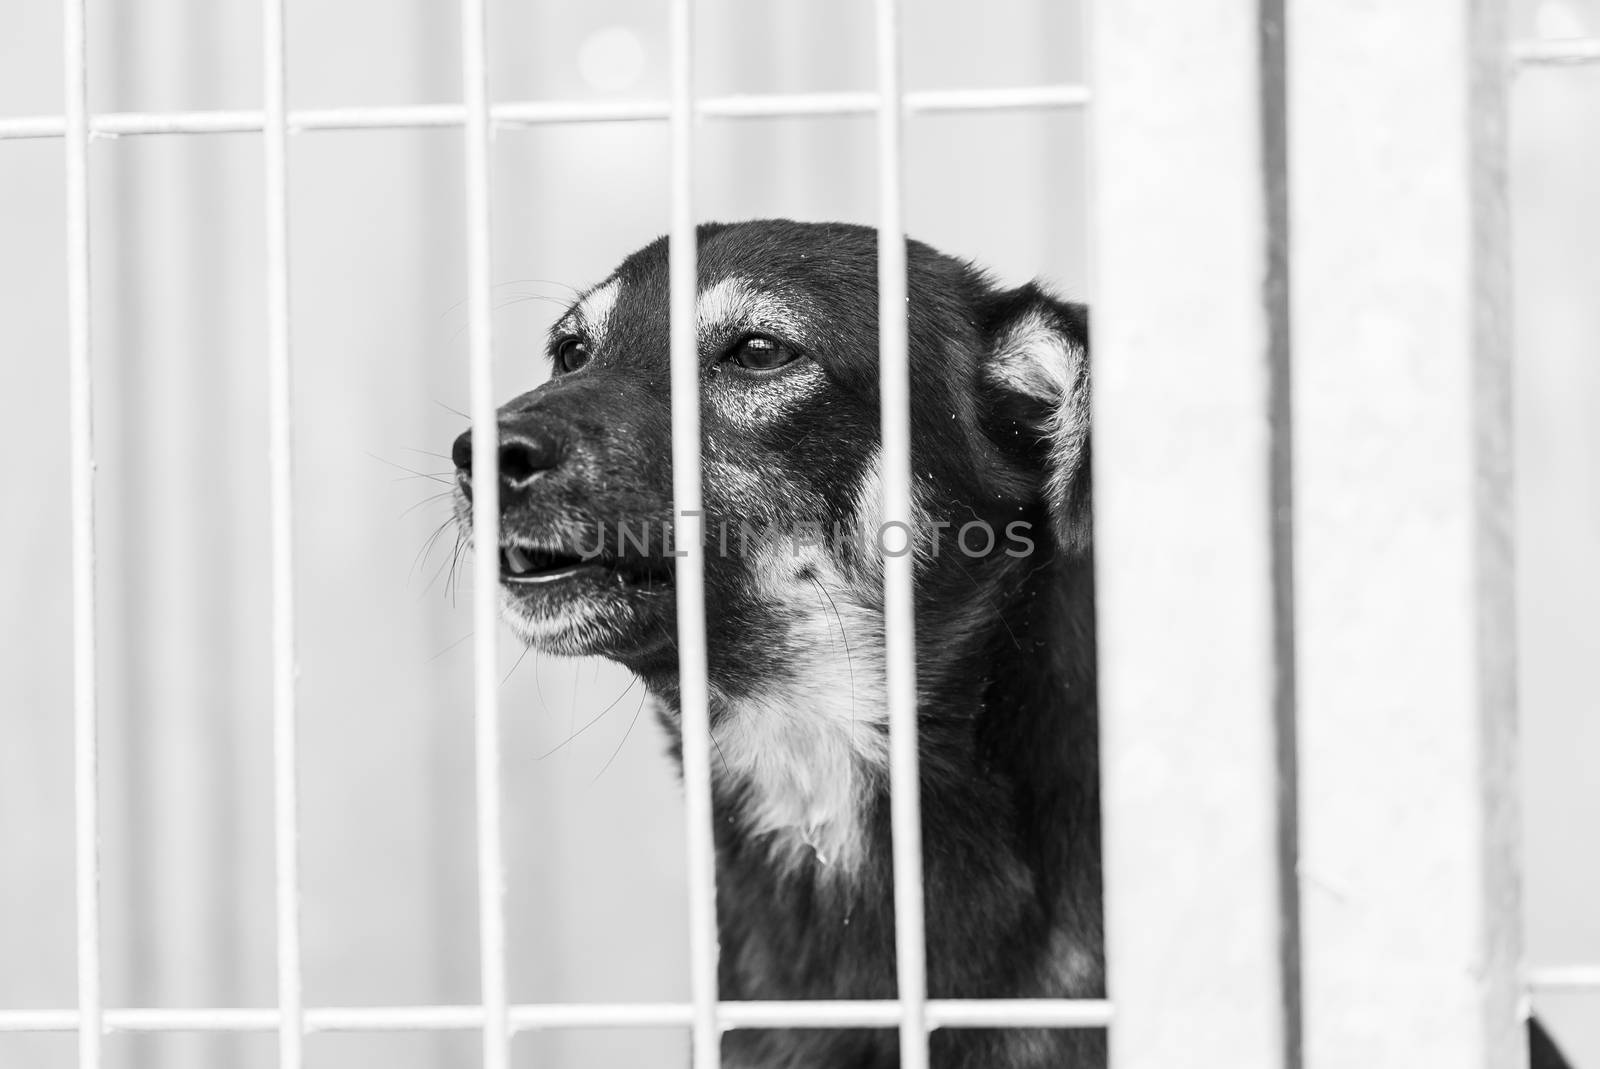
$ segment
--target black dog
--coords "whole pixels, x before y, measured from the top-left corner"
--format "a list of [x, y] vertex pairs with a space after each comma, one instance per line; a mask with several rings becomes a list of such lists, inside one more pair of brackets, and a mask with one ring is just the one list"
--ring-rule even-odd
[[[880, 541], [876, 233], [862, 227], [767, 221], [700, 227], [698, 318], [702, 404], [721, 997], [732, 999], [893, 998], [895, 983], [882, 621]], [[1089, 528], [1087, 312], [1031, 285], [1004, 291], [973, 266], [914, 242], [909, 245], [917, 650], [929, 994], [933, 997], [1100, 997], [1103, 991], [1093, 583]], [[568, 311], [551, 332], [552, 379], [499, 411], [504, 615], [532, 647], [557, 654], [608, 656], [642, 678], [676, 742], [678, 689], [672, 576], [667, 243], [662, 239], [632, 255]], [[1105, 1034], [1094, 1029], [941, 1029], [931, 1039], [938, 1069], [1087, 1069], [1105, 1064]], [[898, 1064], [893, 1030], [732, 1030], [722, 1048], [729, 1069], [887, 1069]], [[469, 522], [471, 436], [455, 442], [462, 523]]]
[[[710, 655], [723, 998], [892, 998], [895, 992], [887, 788], [878, 484], [876, 233], [866, 228], [771, 221], [700, 228], [699, 344], [701, 353]], [[910, 244], [917, 616], [929, 985], [932, 997], [1101, 996], [1102, 984], [1092, 573], [1088, 539], [1086, 313], [1031, 286], [1004, 292], [971, 265]], [[606, 656], [633, 670], [659, 700], [660, 719], [675, 733], [677, 678], [670, 560], [664, 529], [671, 529], [667, 245], [660, 240], [634, 254], [570, 310], [551, 332], [552, 380], [500, 410], [505, 616], [533, 647], [560, 654]], [[1104, 1036], [1091, 1030], [957, 1030], [934, 1033], [934, 1060], [942, 1068], [1101, 1065]], [[734, 1031], [723, 1043], [727, 1066], [895, 1066], [892, 1030]], [[453, 450], [463, 491], [470, 493], [470, 439], [464, 434]]]

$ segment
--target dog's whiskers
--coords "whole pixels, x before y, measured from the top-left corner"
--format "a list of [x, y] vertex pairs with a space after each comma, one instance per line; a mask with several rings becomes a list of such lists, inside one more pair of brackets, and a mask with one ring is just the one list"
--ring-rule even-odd
[[453, 608], [457, 603], [457, 596], [460, 586], [458, 578], [458, 570], [470, 541], [469, 530], [463, 526], [458, 528], [457, 541], [450, 562], [449, 575], [446, 581], [446, 593], [450, 598]]
[[[501, 680], [499, 685], [503, 687], [528, 655], [532, 648], [525, 646], [522, 652]], [[536, 686], [539, 677], [536, 671], [535, 676]]]
[[372, 459], [400, 470], [406, 474], [395, 481], [404, 481], [409, 478], [420, 478], [447, 484], [454, 486], [454, 473], [433, 473], [423, 472], [380, 456], [367, 450], [366, 455]]
[[716, 737], [715, 733], [708, 726], [708, 736], [722, 763], [723, 769], [725, 775], [731, 775], [731, 770], [725, 754], [722, 749], [720, 742]]
[[825, 599], [837, 625], [845, 654], [850, 685], [851, 716], [851, 727], [853, 735], [857, 725], [856, 712], [856, 689], [852, 655], [845, 626], [834, 599], [817, 577], [808, 573], [807, 577]]
[[981, 597], [995, 610], [995, 617], [1005, 629], [1017, 650], [1022, 653], [1023, 647], [1018, 637], [1005, 618], [1003, 610], [994, 602], [992, 593], [979, 583], [976, 577], [972, 575], [971, 571], [956, 558], [951, 557], [964, 574], [968, 577]]
[[[431, 494], [408, 507], [399, 514], [396, 519], [402, 519], [411, 513], [422, 507], [446, 497], [452, 496], [455, 491], [451, 489]], [[446, 523], [451, 522], [447, 518]]]
[[602, 719], [619, 704], [624, 697], [640, 682], [639, 677], [635, 675], [617, 697], [598, 714], [573, 731], [559, 744], [539, 756], [537, 760], [543, 760], [551, 756], [565, 747]]
[[569, 302], [550, 297], [544, 294], [524, 293], [514, 295], [508, 299], [493, 306], [492, 311], [499, 311], [512, 306], [534, 300], [541, 300], [558, 306], [564, 309]]
[[453, 458], [449, 455], [433, 451], [425, 450], [413, 447], [400, 447], [405, 450], [420, 455], [438, 459], [453, 463]]
[[648, 692], [642, 692], [638, 707], [637, 707], [622, 738], [618, 743], [605, 763], [591, 780], [591, 785], [601, 777], [620, 753], [638, 720], [639, 716], [643, 709], [648, 697]]
[[[536, 693], [541, 707], [548, 716], [550, 711], [549, 705], [542, 690], [542, 679], [540, 674], [536, 671], [534, 675], [534, 684]], [[528, 652], [533, 647], [529, 646], [524, 648], [524, 652], [518, 659], [516, 663], [519, 665]], [[514, 672], [516, 665], [513, 665]]]
[[431, 663], [473, 638], [475, 631], [469, 631], [468, 633], [450, 643], [428, 659], [425, 663]]
[[[433, 587], [446, 572], [447, 567], [453, 573], [454, 554], [441, 562], [432, 575], [423, 590], [423, 595]], [[450, 585], [451, 579], [447, 576], [445, 582], [446, 597], [450, 596]]]
[[454, 517], [449, 517], [440, 523], [428, 537], [412, 562], [411, 572], [414, 576], [416, 571], [424, 562], [439, 538], [443, 533], [454, 521]]
[[656, 620], [655, 623], [665, 639], [676, 653], [678, 649], [675, 639], [660, 620]]
[[[491, 286], [491, 291], [518, 285], [541, 285], [559, 287], [570, 291], [575, 298], [580, 291], [570, 285], [554, 280], [531, 278], [517, 279], [496, 283]], [[467, 298], [463, 299], [454, 303], [440, 313], [439, 317], [441, 321], [465, 305]], [[563, 304], [567, 302], [554, 302]]]

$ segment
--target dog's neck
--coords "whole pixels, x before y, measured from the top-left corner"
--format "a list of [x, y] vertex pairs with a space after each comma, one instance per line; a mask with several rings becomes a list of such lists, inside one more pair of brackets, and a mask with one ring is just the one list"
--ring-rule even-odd
[[[938, 584], [919, 584], [917, 622], [919, 748], [925, 799], [938, 791], [940, 820], [924, 819], [924, 839], [1009, 838], [1009, 830], [958, 827], [964, 813], [993, 815], [993, 806], [962, 805], [979, 794], [999, 805], [1028, 805], [1040, 784], [1075, 795], [1087, 825], [1097, 825], [1091, 563], [1083, 557], [1013, 563], [980, 576], [963, 571]], [[821, 886], [848, 887], [882, 862], [886, 847], [888, 744], [882, 612], [822, 591], [826, 611], [788, 613], [784, 640], [772, 644], [762, 665], [719, 663], [714, 644], [712, 670], [713, 782], [719, 816], [717, 838], [746, 856], [762, 856], [779, 876], [813, 878]], [[676, 674], [645, 680], [663, 701], [662, 718], [678, 742]], [[1084, 827], [1085, 844], [1098, 843], [1097, 827]], [[991, 707], [1005, 716], [985, 717]]]

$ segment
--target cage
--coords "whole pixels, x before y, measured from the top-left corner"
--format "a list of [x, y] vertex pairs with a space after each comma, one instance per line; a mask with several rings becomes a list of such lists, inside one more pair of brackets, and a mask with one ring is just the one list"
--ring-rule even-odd
[[[337, 3], [25, 0], [0, 42], [4, 296], [15, 350], [0, 368], [18, 477], [7, 584], [0, 965], [0, 1063], [24, 1065], [631, 1065], [661, 1059], [713, 1064], [716, 1031], [766, 1022], [901, 1027], [912, 1067], [927, 1028], [1001, 1022], [1113, 1027], [1113, 1064], [1513, 1064], [1529, 998], [1579, 1063], [1600, 1058], [1592, 784], [1595, 545], [1593, 228], [1595, 8], [1576, 2], [1418, 6], [1381, 12], [1299, 2], [1059, 4], [733, 3]], [[1095, 309], [1110, 1002], [964, 1005], [920, 999], [918, 938], [908, 934], [898, 1004], [739, 1005], [715, 999], [704, 750], [689, 746], [681, 794], [615, 668], [527, 658], [494, 623], [491, 571], [451, 576], [445, 553], [417, 553], [444, 515], [434, 451], [536, 373], [527, 353], [565, 295], [646, 238], [705, 218], [778, 214], [863, 220], [1088, 297]], [[900, 865], [916, 870], [914, 797], [899, 791]], [[892, 253], [881, 264], [888, 307], [904, 274]], [[903, 931], [918, 932], [917, 895], [906, 895]]]

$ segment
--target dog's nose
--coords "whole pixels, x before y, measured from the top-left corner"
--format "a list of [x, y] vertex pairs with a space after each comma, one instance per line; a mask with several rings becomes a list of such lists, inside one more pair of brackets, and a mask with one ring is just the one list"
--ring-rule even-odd
[[[559, 436], [547, 429], [522, 427], [514, 429], [501, 428], [499, 450], [499, 477], [503, 503], [510, 502], [526, 491], [538, 475], [559, 465], [562, 452], [562, 442]], [[453, 444], [452, 455], [464, 492], [471, 497], [472, 451], [471, 430], [458, 437]]]

